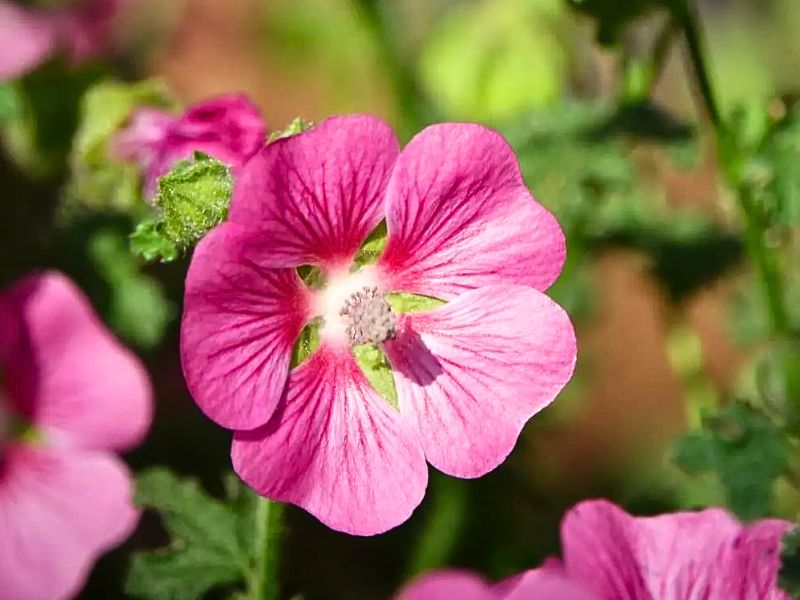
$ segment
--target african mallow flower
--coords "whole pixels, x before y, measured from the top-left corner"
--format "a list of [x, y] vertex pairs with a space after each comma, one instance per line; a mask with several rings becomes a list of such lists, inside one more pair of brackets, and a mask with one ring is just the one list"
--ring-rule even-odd
[[101, 54], [109, 44], [113, 22], [123, 0], [76, 0], [59, 5], [36, 7], [25, 7], [8, 0], [0, 0], [0, 81], [14, 79], [36, 68], [58, 52], [62, 52], [74, 63], [79, 63]]
[[134, 112], [126, 128], [119, 132], [111, 142], [111, 152], [120, 159], [134, 161], [141, 167], [144, 176], [146, 196], [151, 200], [155, 194], [158, 178], [167, 173], [178, 160], [191, 158], [196, 151], [207, 154], [231, 167], [235, 174], [266, 142], [266, 128], [258, 108], [243, 96], [232, 94], [206, 100], [189, 107], [182, 115], [174, 115], [161, 109], [142, 107]]
[[138, 360], [118, 343], [102, 325], [81, 293], [62, 275], [50, 273], [27, 277], [0, 294], [0, 596], [5, 600], [62, 600], [76, 596], [98, 556], [126, 539], [134, 530], [139, 515], [132, 503], [132, 483], [127, 469], [114, 452], [132, 447], [142, 439], [150, 423], [151, 399], [148, 379]]
[[543, 567], [521, 574], [494, 586], [472, 574], [459, 571], [441, 571], [428, 574], [413, 583], [399, 595], [398, 600], [442, 600], [453, 598], [474, 600], [789, 600], [789, 596], [777, 588], [777, 577], [781, 537], [791, 524], [771, 518], [743, 526], [726, 511], [719, 509], [677, 513], [645, 518], [633, 517], [607, 501], [586, 501], [570, 510], [562, 523], [563, 563], [550, 559]]
[[[261, 495], [299, 505], [336, 530], [365, 535], [382, 532], [403, 522], [420, 502], [427, 484], [426, 460], [445, 473], [464, 478], [478, 477], [497, 467], [511, 451], [526, 421], [552, 401], [573, 372], [576, 350], [573, 328], [566, 313], [543, 293], [560, 273], [565, 255], [564, 235], [553, 216], [532, 198], [524, 184], [513, 151], [497, 133], [475, 124], [442, 124], [424, 129], [401, 153], [392, 131], [381, 121], [367, 116], [332, 118], [303, 133], [271, 143], [245, 165], [236, 186], [227, 222], [214, 229], [197, 247], [187, 276], [181, 347], [182, 362], [189, 389], [202, 410], [216, 422], [235, 431], [231, 457], [237, 474]], [[371, 345], [385, 354], [396, 394], [396, 407], [370, 384], [353, 351]], [[385, 220], [386, 245], [376, 262], [364, 265], [355, 258], [363, 241]], [[436, 309], [406, 313], [398, 312], [391, 291], [446, 300]], [[289, 372], [294, 345], [306, 325], [317, 330], [319, 345], [307, 359]], [[318, 268], [319, 277], [300, 278], [297, 266]]]

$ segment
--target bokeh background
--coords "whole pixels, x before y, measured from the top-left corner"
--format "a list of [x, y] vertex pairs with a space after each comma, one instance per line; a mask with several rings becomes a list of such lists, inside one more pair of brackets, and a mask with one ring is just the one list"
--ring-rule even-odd
[[[579, 367], [575, 378], [557, 401], [529, 424], [507, 463], [479, 481], [457, 481], [432, 472], [429, 494], [409, 522], [386, 535], [362, 540], [330, 531], [299, 509], [289, 508], [282, 571], [284, 598], [387, 598], [413, 574], [444, 564], [473, 568], [495, 579], [534, 565], [558, 549], [558, 523], [564, 510], [579, 499], [604, 495], [641, 514], [727, 501], [725, 488], [713, 474], [693, 477], [674, 465], [673, 441], [698, 423], [698, 410], [757, 387], [764, 326], [752, 305], [753, 287], [736, 212], [720, 182], [704, 115], [697, 111], [681, 35], [665, 35], [663, 14], [649, 13], [623, 32], [612, 48], [597, 43], [597, 23], [562, 0], [137, 0], [119, 23], [115, 57], [66, 75], [55, 69], [28, 80], [26, 86], [59, 84], [59, 92], [36, 111], [35, 123], [6, 132], [0, 157], [0, 282], [4, 285], [32, 268], [57, 267], [70, 274], [89, 295], [113, 330], [146, 360], [157, 392], [157, 417], [148, 442], [128, 457], [134, 469], [166, 464], [182, 475], [199, 477], [210, 492], [220, 494], [229, 464], [229, 434], [202, 417], [184, 388], [177, 352], [182, 283], [188, 261], [144, 266], [127, 251], [128, 218], [110, 211], [66, 212], [62, 203], [78, 97], [88, 83], [111, 71], [123, 79], [160, 77], [183, 105], [232, 90], [246, 93], [260, 106], [270, 129], [280, 129], [297, 116], [316, 122], [333, 113], [369, 112], [390, 121], [404, 141], [430, 121], [477, 120], [501, 130], [518, 150], [527, 182], [537, 198], [555, 212], [567, 232], [570, 257], [563, 278], [551, 292], [572, 314], [579, 335]], [[800, 4], [795, 0], [706, 0], [699, 3], [708, 43], [708, 57], [724, 113], [765, 105], [779, 112], [800, 88]], [[134, 539], [100, 561], [81, 599], [123, 599], [121, 590], [129, 552], [167, 542], [156, 516], [148, 513]], [[791, 518], [800, 503], [793, 489], [779, 481], [768, 510]], [[659, 42], [665, 46], [652, 86], [643, 60]]]

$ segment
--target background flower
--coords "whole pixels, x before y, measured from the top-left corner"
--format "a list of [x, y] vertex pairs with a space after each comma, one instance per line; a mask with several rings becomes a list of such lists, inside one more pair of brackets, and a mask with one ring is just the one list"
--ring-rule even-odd
[[74, 597], [83, 585], [97, 557], [124, 541], [134, 531], [139, 515], [132, 503], [132, 484], [127, 467], [113, 452], [130, 449], [141, 441], [151, 422], [151, 400], [149, 383], [142, 365], [106, 331], [81, 293], [64, 276], [53, 272], [26, 277], [0, 295], [0, 378], [5, 400], [0, 408], [13, 427], [0, 444], [0, 584], [4, 600], [59, 600]]

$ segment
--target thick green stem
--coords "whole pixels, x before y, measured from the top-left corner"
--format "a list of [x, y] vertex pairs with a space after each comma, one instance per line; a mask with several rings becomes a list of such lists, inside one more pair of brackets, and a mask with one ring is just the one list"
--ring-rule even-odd
[[250, 584], [250, 595], [253, 600], [279, 600], [280, 587], [279, 582], [280, 552], [280, 544], [282, 529], [282, 519], [284, 508], [282, 504], [271, 501], [265, 498], [259, 498], [256, 515], [256, 541], [258, 554], [253, 575]]

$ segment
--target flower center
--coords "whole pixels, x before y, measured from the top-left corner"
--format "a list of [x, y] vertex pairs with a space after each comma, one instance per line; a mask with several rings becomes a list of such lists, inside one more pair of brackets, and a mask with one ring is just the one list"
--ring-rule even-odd
[[351, 346], [370, 343], [379, 343], [394, 337], [396, 333], [397, 319], [386, 300], [385, 295], [374, 286], [364, 288], [351, 294], [339, 312], [346, 324], [346, 330]]

